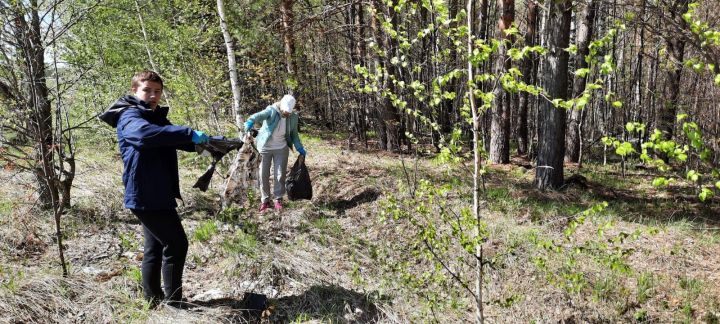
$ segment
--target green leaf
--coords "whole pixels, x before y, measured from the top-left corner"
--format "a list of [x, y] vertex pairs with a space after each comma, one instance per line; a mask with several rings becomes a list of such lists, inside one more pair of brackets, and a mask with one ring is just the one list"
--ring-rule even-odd
[[582, 109], [586, 106], [588, 102], [588, 98], [584, 96], [582, 96], [576, 100], [575, 108], [578, 109]]
[[700, 176], [700, 175], [697, 171], [693, 170], [691, 170], [687, 172], [686, 178], [691, 181], [696, 182], [699, 180]]
[[635, 152], [635, 151], [630, 142], [623, 142], [616, 148], [616, 153], [621, 156], [626, 156], [631, 153]]
[[611, 103], [614, 108], [621, 108], [623, 107], [623, 103], [620, 101], [615, 101]]
[[605, 146], [612, 146], [614, 143], [614, 138], [606, 136], [601, 139], [601, 140]]
[[565, 50], [571, 54], [576, 55], [578, 50], [578, 46], [576, 44], [572, 44], [566, 49]]
[[505, 30], [504, 31], [505, 35], [509, 37], [510, 36], [517, 35], [519, 34], [519, 30], [517, 27], [517, 25], [513, 24], [512, 27]]
[[712, 198], [714, 196], [714, 192], [710, 189], [706, 188], [702, 188], [702, 189], [698, 196], [700, 200], [704, 202], [705, 201], [708, 199]]
[[635, 128], [635, 124], [630, 122], [626, 124], [626, 130], [629, 132], [633, 132]]
[[699, 155], [700, 159], [704, 161], [709, 161], [712, 156], [712, 152], [708, 149], [704, 149]]
[[590, 71], [590, 69], [588, 68], [582, 68], [575, 71], [574, 74], [579, 77], [584, 77], [588, 75]]
[[523, 53], [519, 50], [516, 48], [511, 48], [507, 53], [511, 58], [514, 62], [515, 61], [522, 59], [523, 55]]
[[669, 185], [670, 181], [667, 179], [663, 177], [659, 177], [655, 179], [654, 179], [652, 183], [653, 186], [656, 187], [666, 187]]

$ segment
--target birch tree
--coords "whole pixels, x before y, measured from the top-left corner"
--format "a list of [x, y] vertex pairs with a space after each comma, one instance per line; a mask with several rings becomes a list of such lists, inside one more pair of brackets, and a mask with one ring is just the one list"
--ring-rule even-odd
[[235, 124], [238, 128], [239, 132], [242, 133], [243, 125], [243, 120], [242, 113], [240, 110], [240, 91], [238, 83], [237, 67], [234, 49], [234, 42], [227, 25], [223, 0], [217, 0], [217, 9], [220, 23], [220, 27], [222, 32], [227, 53], [228, 68], [233, 98], [232, 104], [235, 117]]

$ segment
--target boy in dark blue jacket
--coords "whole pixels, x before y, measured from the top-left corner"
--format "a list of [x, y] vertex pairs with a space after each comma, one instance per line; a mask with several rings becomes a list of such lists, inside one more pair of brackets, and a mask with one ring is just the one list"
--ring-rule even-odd
[[[124, 204], [142, 223], [145, 237], [144, 255], [141, 267], [144, 297], [154, 305], [163, 300], [174, 306], [178, 306], [182, 296], [182, 277], [188, 246], [188, 240], [176, 210], [176, 199], [181, 199], [179, 186], [178, 163], [176, 150], [194, 151], [194, 145], [208, 142], [208, 136], [203, 133], [184, 126], [175, 126], [167, 119], [168, 107], [159, 106], [163, 91], [163, 81], [157, 73], [150, 71], [144, 71], [137, 74], [132, 78], [131, 87], [132, 94], [119, 99], [105, 112], [99, 118], [117, 129], [117, 136], [124, 167], [122, 179], [125, 187]], [[161, 290], [161, 276], [164, 290]]]

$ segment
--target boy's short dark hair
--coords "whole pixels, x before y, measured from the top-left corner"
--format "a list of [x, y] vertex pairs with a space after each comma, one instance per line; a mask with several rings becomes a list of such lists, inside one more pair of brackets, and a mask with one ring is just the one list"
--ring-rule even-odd
[[164, 86], [162, 78], [157, 73], [153, 71], [146, 70], [141, 72], [140, 72], [133, 76], [131, 83], [131, 88], [135, 88], [138, 87], [140, 82], [150, 81], [159, 83], [163, 89], [165, 87]]

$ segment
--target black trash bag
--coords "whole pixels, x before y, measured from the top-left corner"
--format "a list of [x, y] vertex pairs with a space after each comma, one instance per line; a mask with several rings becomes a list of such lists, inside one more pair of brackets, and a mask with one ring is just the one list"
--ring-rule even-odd
[[241, 139], [227, 139], [222, 136], [212, 136], [207, 143], [196, 145], [195, 148], [197, 153], [201, 154], [205, 151], [209, 152], [213, 159], [210, 165], [205, 172], [196, 182], [193, 186], [193, 188], [197, 188], [204, 192], [208, 189], [212, 177], [215, 171], [216, 165], [225, 155], [234, 150], [241, 148], [244, 143]]
[[289, 200], [291, 201], [305, 199], [309, 200], [312, 199], [312, 185], [308, 170], [305, 164], [305, 156], [300, 155], [297, 159], [287, 175], [285, 185]]

